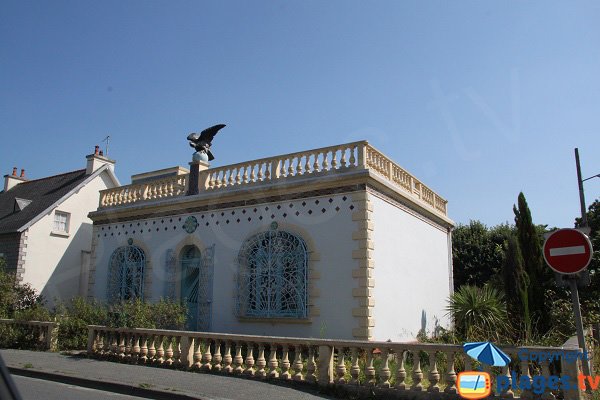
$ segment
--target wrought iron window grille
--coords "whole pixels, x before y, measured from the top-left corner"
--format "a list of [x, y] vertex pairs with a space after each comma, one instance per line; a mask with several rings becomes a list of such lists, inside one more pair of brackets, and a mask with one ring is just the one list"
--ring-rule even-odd
[[127, 301], [137, 299], [143, 299], [144, 279], [144, 272], [146, 259], [143, 250], [136, 246], [130, 245], [121, 247], [115, 250], [111, 256], [109, 264], [109, 273], [107, 289], [107, 298], [109, 302]]
[[308, 269], [307, 265], [308, 255], [305, 242], [299, 237], [288, 232], [273, 229], [254, 235], [244, 242], [238, 256], [238, 287], [237, 314], [241, 317], [270, 318], [307, 318], [308, 314]]

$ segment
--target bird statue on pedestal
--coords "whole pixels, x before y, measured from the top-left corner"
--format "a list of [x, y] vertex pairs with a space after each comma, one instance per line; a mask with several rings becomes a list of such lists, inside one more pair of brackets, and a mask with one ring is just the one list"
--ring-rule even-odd
[[208, 161], [211, 161], [215, 158], [210, 150], [213, 138], [218, 132], [218, 131], [226, 126], [225, 124], [217, 124], [202, 131], [200, 134], [194, 133], [189, 134], [187, 138], [191, 147], [195, 148], [198, 153], [204, 153], [208, 157]]

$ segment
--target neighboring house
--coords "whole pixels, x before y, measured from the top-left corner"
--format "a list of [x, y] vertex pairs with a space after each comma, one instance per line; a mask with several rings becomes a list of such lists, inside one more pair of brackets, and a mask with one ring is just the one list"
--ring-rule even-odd
[[94, 222], [88, 297], [113, 301], [139, 298], [152, 302], [164, 298], [180, 299], [188, 305], [189, 327], [194, 330], [265, 335], [376, 340], [412, 340], [421, 329], [432, 330], [436, 321], [447, 326], [446, 301], [452, 290], [451, 241], [452, 222], [447, 216], [447, 202], [365, 141], [210, 168], [195, 156], [190, 171], [177, 167], [133, 176], [130, 185], [102, 191], [99, 209], [89, 215]]
[[89, 212], [97, 208], [100, 190], [116, 187], [120, 184], [113, 171], [115, 162], [103, 156], [96, 145], [95, 153], [87, 156], [87, 168], [39, 179], [27, 180], [23, 169], [19, 177], [15, 167], [11, 175], [5, 175], [4, 189], [0, 194], [0, 254], [6, 261], [8, 271], [16, 273], [16, 277], [19, 282], [28, 283], [46, 298], [50, 306], [55, 304], [55, 300], [67, 300], [78, 295], [86, 295], [87, 284], [81, 285], [79, 280], [83, 277], [86, 284], [92, 233], [92, 222], [87, 216]]

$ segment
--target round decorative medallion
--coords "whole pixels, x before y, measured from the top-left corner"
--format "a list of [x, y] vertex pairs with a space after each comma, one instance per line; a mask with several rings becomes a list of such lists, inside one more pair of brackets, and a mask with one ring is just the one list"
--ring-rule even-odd
[[188, 216], [185, 221], [184, 226], [185, 231], [189, 234], [192, 234], [197, 228], [199, 224], [198, 223], [197, 219], [193, 216]]
[[270, 227], [272, 230], [276, 230], [278, 227], [278, 223], [274, 221], [272, 223], [271, 221]]
[[131, 238], [130, 237], [127, 241], [128, 245], [131, 245], [129, 246], [133, 245], [133, 239]]

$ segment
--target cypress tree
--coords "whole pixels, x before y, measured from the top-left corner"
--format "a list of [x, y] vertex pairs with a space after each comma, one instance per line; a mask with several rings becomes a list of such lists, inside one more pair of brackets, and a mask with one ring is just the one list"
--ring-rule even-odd
[[550, 327], [547, 307], [545, 303], [545, 290], [549, 282], [552, 278], [549, 268], [545, 266], [542, 253], [542, 242], [531, 217], [531, 213], [523, 193], [521, 192], [518, 197], [518, 207], [513, 205], [518, 242], [523, 259], [523, 263], [524, 269], [529, 278], [528, 293], [528, 302], [532, 324], [532, 328], [539, 334], [543, 334], [547, 332]]
[[507, 303], [507, 311], [510, 318], [517, 320], [523, 329], [523, 339], [529, 339], [531, 331], [531, 318], [529, 308], [529, 297], [528, 293], [529, 283], [529, 278], [523, 267], [524, 262], [521, 253], [519, 245], [516, 237], [511, 235], [507, 240], [507, 249], [502, 271], [504, 283], [504, 287]]

